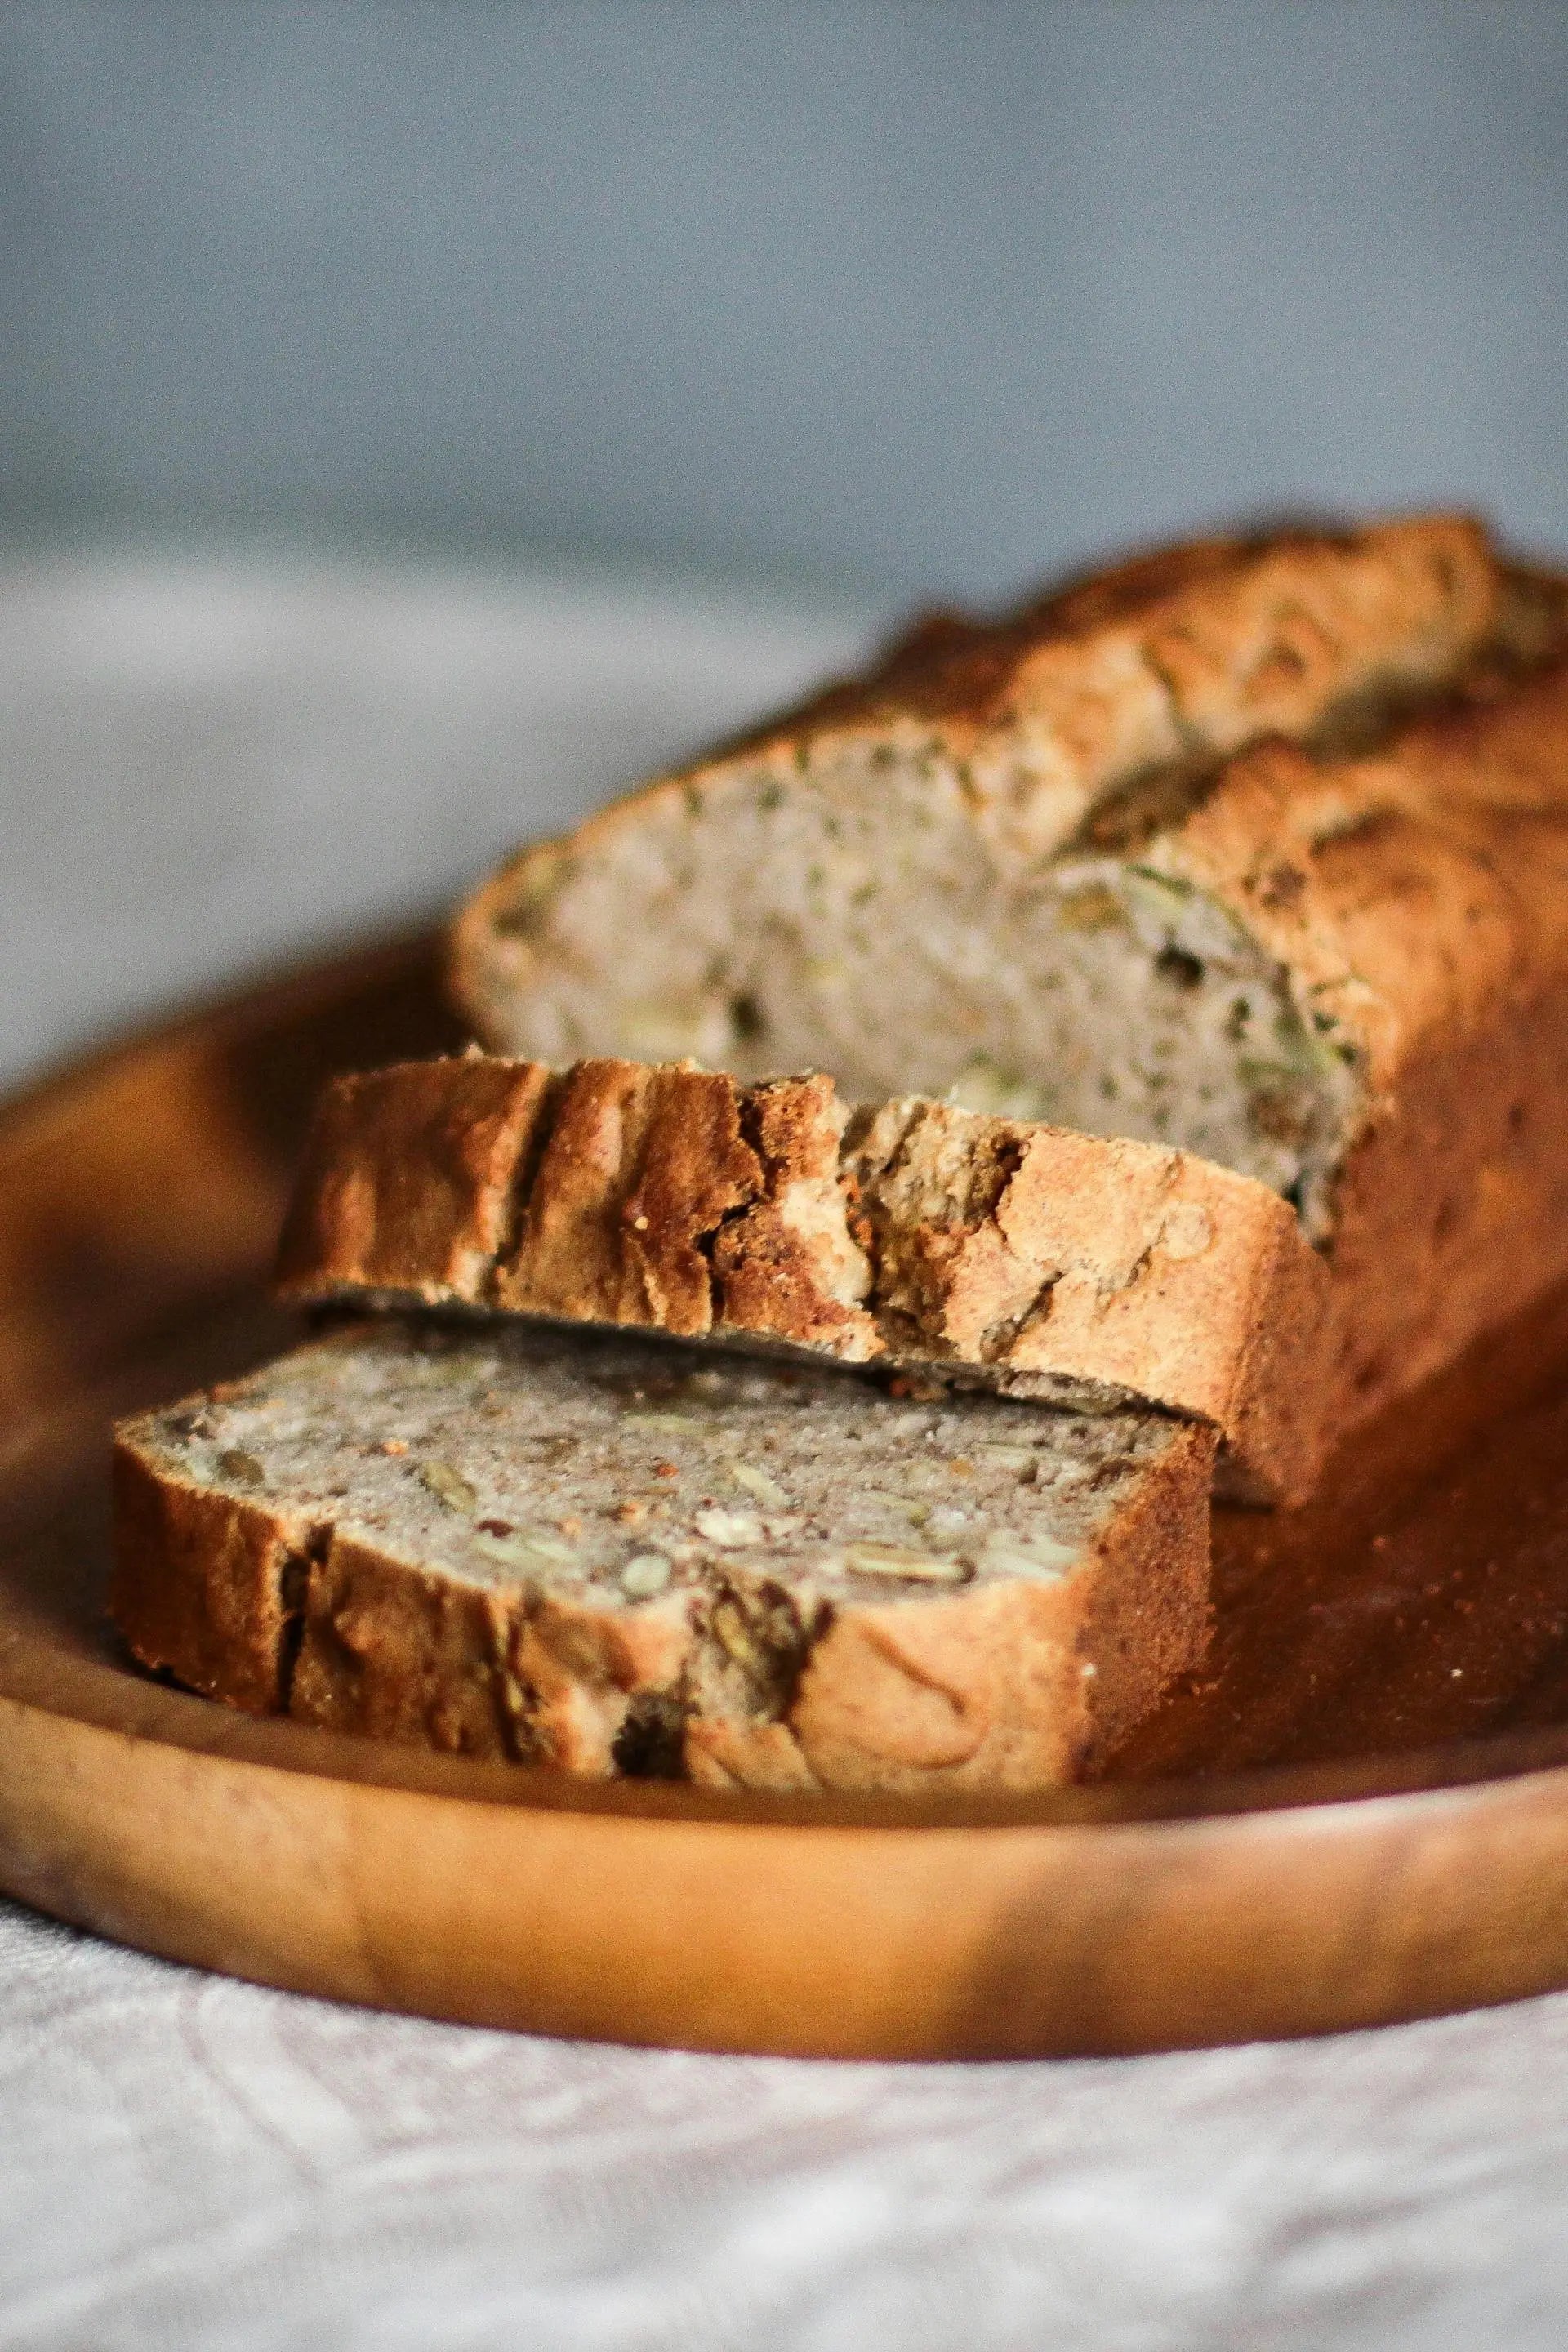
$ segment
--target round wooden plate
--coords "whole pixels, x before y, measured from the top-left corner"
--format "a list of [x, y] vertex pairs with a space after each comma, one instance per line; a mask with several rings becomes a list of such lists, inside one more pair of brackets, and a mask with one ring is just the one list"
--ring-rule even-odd
[[1211, 1668], [1168, 1700], [1097, 1789], [940, 1812], [885, 1803], [724, 1799], [663, 1785], [575, 1786], [531, 1770], [426, 1756], [231, 1714], [137, 1671], [101, 1618], [109, 1419], [238, 1370], [290, 1337], [263, 1283], [292, 1153], [312, 1094], [326, 1073], [452, 1043], [426, 940], [308, 971], [68, 1071], [0, 1116], [0, 1886], [49, 1911], [152, 1950], [315, 1993], [489, 2024], [718, 2049], [921, 2057], [1125, 2051], [1328, 2030], [1518, 1997], [1568, 1982], [1568, 1301], [1549, 1302], [1340, 1458], [1320, 1504], [1289, 1518], [1222, 1514], [1216, 1532], [1217, 1627]]

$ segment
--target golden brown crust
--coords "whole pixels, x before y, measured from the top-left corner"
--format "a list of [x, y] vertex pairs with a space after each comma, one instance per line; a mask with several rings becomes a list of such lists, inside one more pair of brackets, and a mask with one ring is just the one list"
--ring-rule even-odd
[[[1105, 667], [1148, 667], [1168, 692], [1183, 730], [1222, 749], [1267, 732], [1295, 736], [1312, 731], [1338, 701], [1388, 668], [1420, 678], [1446, 667], [1455, 646], [1480, 641], [1493, 625], [1498, 590], [1484, 529], [1466, 516], [1432, 516], [1346, 530], [1287, 529], [1247, 538], [1214, 538], [1140, 555], [1033, 598], [1002, 622], [984, 625], [944, 614], [922, 618], [895, 641], [865, 677], [829, 689], [785, 719], [742, 740], [756, 742], [812, 728], [896, 714], [939, 719], [973, 743], [990, 728], [1022, 716], [1054, 716]], [[1109, 771], [1119, 738], [1110, 713], [1078, 740], [1099, 750]]]
[[695, 1642], [693, 1625], [678, 1600], [654, 1603], [628, 1615], [548, 1596], [529, 1595], [514, 1619], [509, 1657], [509, 1697], [521, 1725], [519, 1751], [540, 1762], [591, 1777], [608, 1777], [616, 1770], [616, 1748], [637, 1697], [669, 1698], [678, 1691]]
[[1208, 1494], [1215, 1438], [1205, 1428], [1181, 1429], [1099, 1536], [1089, 1559], [1061, 1578], [1025, 1576], [916, 1603], [852, 1603], [817, 1612], [805, 1634], [803, 1671], [781, 1714], [756, 1713], [754, 1691], [710, 1678], [696, 1698], [689, 1672], [700, 1636], [690, 1611], [675, 1596], [632, 1611], [518, 1585], [482, 1588], [416, 1565], [340, 1529], [310, 1532], [270, 1507], [238, 1501], [171, 1466], [132, 1425], [119, 1447], [115, 1616], [136, 1655], [235, 1706], [446, 1752], [542, 1762], [597, 1778], [626, 1768], [620, 1744], [637, 1706], [668, 1708], [671, 1768], [710, 1786], [905, 1790], [1028, 1789], [1091, 1776], [1173, 1675], [1200, 1662], [1208, 1630]]
[[[879, 1116], [862, 1144], [862, 1188], [883, 1234], [879, 1296], [891, 1310], [922, 1308], [919, 1328], [963, 1360], [985, 1363], [1010, 1393], [1026, 1392], [1044, 1377], [1100, 1382], [1213, 1423], [1225, 1436], [1240, 1489], [1257, 1499], [1304, 1496], [1321, 1461], [1326, 1275], [1289, 1206], [1265, 1188], [1184, 1152], [958, 1112], [948, 1106], [902, 1104]], [[963, 1150], [984, 1170], [976, 1196], [960, 1208], [943, 1179]], [[901, 1116], [904, 1128], [889, 1162], [880, 1157]]]
[[497, 1304], [568, 1318], [657, 1326], [698, 1336], [711, 1328], [711, 1277], [697, 1241], [756, 1194], [761, 1172], [740, 1136], [733, 1086], [694, 1070], [603, 1060], [580, 1064], [567, 1076], [533, 1185], [521, 1204], [518, 1245], [494, 1276]]
[[1231, 764], [1209, 800], [1160, 851], [1160, 865], [1229, 906], [1292, 976], [1298, 998], [1356, 1061], [1365, 1086], [1362, 1121], [1335, 1185], [1331, 1264], [1331, 1426], [1348, 1427], [1438, 1367], [1568, 1272], [1568, 664], [1418, 721], [1375, 757], [1317, 764], [1286, 746], [1269, 746]]
[[533, 957], [526, 934], [576, 858], [618, 835], [766, 768], [787, 788], [806, 759], [831, 743], [895, 744], [937, 753], [963, 773], [976, 824], [1002, 856], [1035, 859], [1062, 845], [1110, 793], [1161, 765], [1217, 759], [1271, 734], [1299, 740], [1331, 725], [1344, 707], [1440, 682], [1496, 629], [1501, 577], [1483, 528], [1465, 516], [1427, 516], [1342, 530], [1285, 530], [1251, 539], [1206, 541], [1147, 555], [1036, 600], [994, 625], [939, 614], [916, 625], [863, 677], [835, 686], [675, 776], [660, 779], [591, 817], [567, 838], [525, 848], [461, 908], [451, 935], [453, 991], [482, 1036], [504, 1037], [497, 997], [526, 985]]
[[299, 1658], [280, 1708], [309, 1723], [447, 1752], [500, 1758], [512, 1752], [503, 1681], [512, 1612], [505, 1596], [408, 1566], [353, 1538], [335, 1532], [301, 1594]]
[[788, 1080], [742, 1091], [730, 1076], [694, 1069], [605, 1060], [579, 1064], [566, 1076], [537, 1171], [517, 1205], [518, 1240], [509, 1255], [468, 1294], [509, 1311], [661, 1328], [685, 1337], [703, 1336], [719, 1324], [828, 1344], [834, 1352], [855, 1360], [869, 1348], [868, 1321], [834, 1286], [858, 1265], [837, 1194], [837, 1107], [831, 1087]]
[[536, 1594], [522, 1586], [484, 1590], [413, 1565], [363, 1540], [335, 1532], [303, 1596], [299, 1658], [285, 1704], [295, 1719], [449, 1753], [541, 1762], [595, 1778], [614, 1772], [613, 1748], [636, 1692], [670, 1690], [678, 1684], [693, 1636], [679, 1611], [655, 1605], [632, 1614]]
[[266, 1505], [246, 1503], [181, 1476], [127, 1435], [116, 1445], [113, 1461], [114, 1553], [109, 1597], [110, 1613], [135, 1654], [146, 1665], [168, 1671], [194, 1688], [249, 1712], [274, 1712], [284, 1704], [289, 1628], [307, 1571], [310, 1529]]
[[1315, 762], [1285, 745], [1270, 745], [1230, 764], [1206, 802], [1160, 852], [1159, 865], [1237, 909], [1264, 947], [1295, 975], [1299, 992], [1357, 1044], [1374, 1098], [1430, 1052], [1457, 1048], [1493, 1021], [1500, 1007], [1548, 983], [1568, 959], [1568, 664], [1557, 664], [1497, 699], [1464, 704], [1406, 727], [1384, 751], [1365, 759]]
[[1199, 1526], [1194, 1512], [1193, 1491], [1207, 1492], [1212, 1471], [1214, 1433], [1196, 1426], [1137, 1486], [1118, 1522], [1116, 1556], [1095, 1580], [1080, 1638], [1080, 1656], [1094, 1665], [1083, 1771], [1095, 1778], [1120, 1743], [1149, 1710], [1172, 1678], [1202, 1664], [1212, 1620], [1207, 1516]]
[[852, 1230], [854, 1220], [841, 1178], [839, 1153], [847, 1118], [831, 1077], [816, 1075], [770, 1080], [737, 1092], [742, 1126], [752, 1139], [762, 1173], [762, 1188], [743, 1214], [721, 1226], [713, 1237], [710, 1258], [724, 1326], [823, 1349], [849, 1361], [866, 1361], [879, 1349], [874, 1319], [866, 1307], [872, 1270]]
[[552, 1089], [552, 1074], [536, 1065], [470, 1056], [439, 1063], [408, 1064], [339, 1079], [321, 1095], [279, 1246], [279, 1276], [287, 1287], [302, 1268], [321, 1288], [396, 1288], [434, 1303], [468, 1298], [506, 1241], [511, 1189]]
[[[471, 1262], [467, 1287], [445, 1294], [510, 1312], [655, 1328], [688, 1336], [748, 1334], [857, 1360], [958, 1369], [1016, 1392], [1050, 1394], [1064, 1382], [1088, 1384], [1212, 1422], [1227, 1440], [1242, 1490], [1261, 1498], [1305, 1494], [1320, 1461], [1324, 1274], [1288, 1205], [1263, 1186], [1184, 1153], [1139, 1142], [1104, 1140], [910, 1097], [846, 1124], [830, 1079], [820, 1076], [742, 1087], [726, 1075], [600, 1060], [569, 1072], [530, 1132], [538, 1160], [519, 1152], [509, 1179], [494, 1154], [475, 1164], [475, 1202], [451, 1195], [450, 1214], [461, 1230], [518, 1231], [510, 1255]], [[384, 1088], [330, 1096], [323, 1123], [338, 1151], [377, 1199], [392, 1191], [377, 1172], [380, 1149], [397, 1155], [404, 1193], [424, 1205], [434, 1194], [405, 1160], [427, 1130], [449, 1146], [449, 1129], [428, 1113], [441, 1071], [462, 1095], [481, 1064], [459, 1060], [388, 1075]], [[351, 1254], [331, 1229], [337, 1188], [330, 1152], [312, 1146], [303, 1183], [322, 1195], [296, 1206], [283, 1287], [307, 1300], [377, 1292], [343, 1276]], [[425, 1297], [455, 1255], [437, 1230], [424, 1268], [412, 1238], [402, 1257], [410, 1293]], [[377, 1125], [403, 1082], [417, 1093], [426, 1125], [393, 1110]]]
[[1352, 1427], [1458, 1357], [1480, 1333], [1504, 1324], [1568, 1273], [1568, 972], [1518, 1003], [1499, 1003], [1492, 1017], [1453, 1048], [1430, 1051], [1405, 1067], [1347, 1162], [1339, 1188], [1329, 1297], [1330, 1416], [1335, 1428]]

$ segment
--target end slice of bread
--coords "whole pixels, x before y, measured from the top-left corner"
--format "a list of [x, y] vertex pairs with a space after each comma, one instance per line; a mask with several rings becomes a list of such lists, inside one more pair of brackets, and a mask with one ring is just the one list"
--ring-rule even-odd
[[499, 1327], [461, 1330], [385, 1322], [340, 1331], [247, 1379], [122, 1426], [116, 1454], [114, 1616], [137, 1656], [229, 1705], [451, 1752], [547, 1764], [586, 1775], [684, 1778], [720, 1787], [907, 1790], [1030, 1789], [1091, 1775], [1173, 1675], [1197, 1664], [1206, 1638], [1211, 1430], [1145, 1414], [1076, 1417], [982, 1396], [902, 1396], [855, 1371], [712, 1358], [638, 1339]]
[[1264, 1186], [1173, 1149], [1085, 1136], [911, 1097], [851, 1113], [823, 1075], [744, 1084], [693, 1066], [588, 1061], [564, 1073], [478, 1055], [340, 1079], [323, 1095], [280, 1248], [282, 1291], [301, 1302], [459, 1307], [807, 1350], [1099, 1411], [1135, 1402], [1207, 1421], [1221, 1433], [1226, 1491], [1252, 1500], [1296, 1499], [1309, 1489], [1321, 1459], [1325, 1271], [1288, 1204]]

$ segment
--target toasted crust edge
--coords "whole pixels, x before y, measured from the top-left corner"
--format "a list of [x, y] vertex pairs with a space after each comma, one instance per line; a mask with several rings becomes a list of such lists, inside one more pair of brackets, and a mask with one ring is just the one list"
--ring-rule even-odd
[[292, 1641], [307, 1574], [313, 1535], [304, 1521], [271, 1507], [244, 1502], [171, 1471], [137, 1442], [134, 1423], [118, 1432], [111, 1465], [113, 1550], [108, 1601], [110, 1616], [142, 1664], [248, 1713], [270, 1713], [286, 1709]]

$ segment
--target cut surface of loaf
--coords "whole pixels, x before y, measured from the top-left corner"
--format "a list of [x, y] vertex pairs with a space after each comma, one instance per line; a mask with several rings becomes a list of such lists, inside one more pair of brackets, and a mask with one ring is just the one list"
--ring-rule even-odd
[[688, 1778], [718, 1787], [921, 1790], [1035, 1788], [1090, 1774], [1173, 1675], [1197, 1664], [1207, 1634], [1209, 1431], [1150, 1415], [1065, 1415], [983, 1396], [899, 1397], [855, 1371], [721, 1359], [619, 1336], [386, 1323], [342, 1329], [245, 1380], [121, 1427], [116, 1454], [114, 1617], [139, 1658], [235, 1706], [454, 1752], [549, 1764], [586, 1775]]
[[978, 1109], [1180, 1146], [1276, 1189], [1331, 1260], [1331, 1426], [1365, 1417], [1568, 1270], [1568, 586], [1502, 561], [1477, 524], [1436, 517], [1180, 549], [1129, 565], [988, 627], [945, 622], [919, 631], [867, 676], [517, 858], [463, 909], [453, 937], [457, 991], [489, 1045], [542, 1060], [687, 1053], [750, 1079], [789, 1066], [827, 1071], [851, 1099], [948, 1095]]
[[915, 1098], [850, 1112], [821, 1075], [742, 1085], [727, 1074], [601, 1059], [556, 1075], [541, 1065], [473, 1055], [343, 1077], [323, 1094], [284, 1233], [278, 1271], [284, 1294], [308, 1304], [471, 1306], [513, 1314], [661, 1329], [682, 1337], [762, 1340], [859, 1362], [918, 1368], [1009, 1392], [1101, 1410], [1135, 1402], [1211, 1421], [1224, 1439], [1226, 1490], [1256, 1500], [1295, 1499], [1310, 1489], [1321, 1455], [1325, 1272], [1289, 1205], [1264, 1186], [1184, 1153], [1140, 1142], [1103, 1140]]

